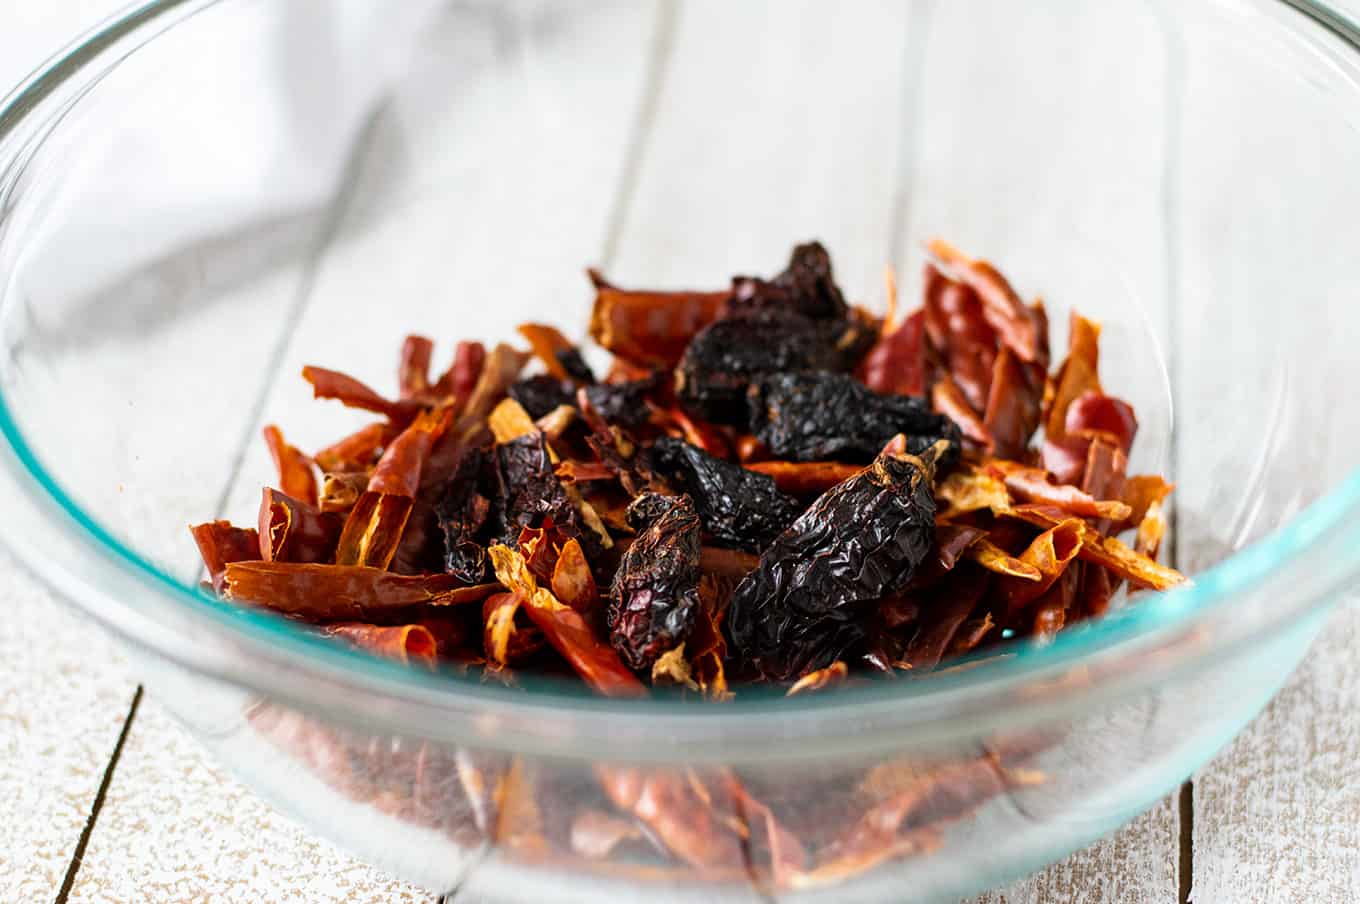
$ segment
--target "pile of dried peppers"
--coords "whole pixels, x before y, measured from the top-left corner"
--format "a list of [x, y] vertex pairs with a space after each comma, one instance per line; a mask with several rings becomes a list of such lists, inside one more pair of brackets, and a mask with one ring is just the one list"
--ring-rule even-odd
[[[1126, 473], [1138, 423], [1131, 405], [1105, 392], [1099, 378], [1099, 325], [1073, 313], [1066, 357], [1052, 370], [1043, 304], [1026, 304], [997, 269], [934, 240], [919, 309], [899, 317], [892, 275], [885, 318], [847, 304], [821, 244], [803, 244], [774, 278], [735, 277], [728, 288], [708, 293], [620, 289], [595, 272], [591, 336], [614, 357], [602, 379], [557, 328], [537, 323], [519, 327], [530, 351], [460, 341], [448, 370], [431, 378], [432, 341], [411, 335], [401, 350], [395, 399], [335, 370], [304, 368], [315, 395], [375, 414], [374, 423], [308, 456], [271, 426], [264, 433], [278, 470], [278, 486], [264, 489], [256, 528], [216, 521], [192, 528], [215, 590], [232, 601], [274, 610], [348, 643], [419, 666], [450, 665], [512, 685], [523, 671], [574, 675], [601, 695], [638, 698], [659, 686], [720, 701], [757, 682], [801, 693], [876, 675], [921, 676], [964, 654], [979, 655], [1013, 637], [1049, 638], [1068, 624], [1106, 612], [1122, 588], [1162, 590], [1185, 579], [1157, 561], [1170, 485], [1159, 476]], [[921, 842], [918, 807], [971, 769], [970, 802], [996, 792], [1007, 774], [994, 759], [947, 765], [928, 790], [870, 770], [853, 783], [865, 796], [839, 836], [820, 839], [797, 833], [732, 772], [719, 771], [698, 784], [694, 774], [597, 768], [600, 808], [580, 810], [564, 830], [564, 847], [588, 858], [644, 833], [660, 853], [711, 872], [731, 866], [713, 845], [721, 831], [680, 824], [657, 799], [732, 802], [743, 832], [758, 835], [774, 880], [859, 868]]]

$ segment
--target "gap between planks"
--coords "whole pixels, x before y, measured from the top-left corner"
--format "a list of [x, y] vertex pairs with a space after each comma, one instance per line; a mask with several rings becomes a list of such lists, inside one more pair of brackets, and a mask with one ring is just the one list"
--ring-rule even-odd
[[121, 729], [114, 746], [92, 804], [90, 813], [79, 837], [66, 873], [55, 900], [57, 904], [65, 904], [71, 892], [84, 854], [116, 771], [117, 766], [143, 697], [143, 687], [139, 684], [135, 691]]
[[1190, 904], [1193, 887], [1193, 780], [1187, 780], [1182, 784], [1178, 797], [1179, 835], [1178, 891], [1180, 904]]
[[[1168, 320], [1167, 377], [1171, 393], [1170, 457], [1175, 473], [1179, 474], [1182, 446], [1179, 418], [1184, 410], [1181, 403], [1183, 389], [1180, 377], [1183, 354], [1182, 307], [1179, 302], [1181, 273], [1179, 220], [1176, 212], [1177, 190], [1181, 172], [1180, 150], [1182, 138], [1183, 93], [1185, 82], [1185, 50], [1180, 30], [1171, 22], [1169, 11], [1159, 2], [1152, 5], [1166, 48], [1165, 62], [1162, 167], [1160, 193], [1165, 275], [1164, 302]], [[1190, 904], [1194, 881], [1194, 852], [1193, 835], [1194, 789], [1193, 780], [1187, 777], [1177, 793], [1178, 835], [1177, 889], [1179, 904]], [[1173, 502], [1168, 516], [1170, 565], [1179, 569], [1182, 563], [1182, 535], [1180, 530], [1179, 505]]]

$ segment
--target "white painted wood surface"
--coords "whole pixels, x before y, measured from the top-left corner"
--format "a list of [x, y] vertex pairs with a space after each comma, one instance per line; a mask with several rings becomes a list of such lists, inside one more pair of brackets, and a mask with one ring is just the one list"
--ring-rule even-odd
[[[949, 204], [950, 186], [913, 184], [911, 154], [873, 141], [876, 118], [909, 104], [961, 102], [949, 86], [967, 84], [967, 59], [944, 59], [942, 81], [926, 88], [905, 69], [840, 115], [839, 134], [819, 145], [818, 123], [806, 122], [810, 172], [833, 165], [838, 144], [856, 143], [864, 193], [881, 199], [854, 216], [828, 220], [814, 192], [790, 209], [782, 190], [809, 173], [764, 170], [757, 127], [749, 160], [705, 159], [701, 130], [684, 159], [642, 155], [633, 197], [611, 243], [611, 198], [582, 198], [577, 218], [554, 227], [563, 233], [562, 258], [511, 289], [542, 294], [574, 277], [581, 261], [608, 256], [620, 278], [661, 247], [676, 281], [691, 281], [696, 273], [686, 258], [720, 263], [715, 273], [766, 269], [782, 255], [788, 233], [822, 234], [840, 250], [845, 283], [870, 300], [882, 258], [910, 259], [905, 243]], [[1351, 716], [1360, 678], [1354, 659], [1360, 613], [1340, 614], [1306, 666], [1258, 721], [1194, 780], [1194, 901], [1348, 902], [1360, 899], [1359, 737]], [[431, 897], [358, 863], [276, 813], [223, 773], [149, 699], [142, 700], [74, 880], [71, 901], [415, 901]], [[62, 886], [135, 690], [119, 651], [81, 617], [59, 607], [6, 557], [0, 555], [0, 592], [14, 616], [0, 628], [0, 798], [7, 802], [0, 825], [0, 900], [50, 900]], [[856, 53], [892, 52], [924, 27], [957, 35], [977, 28], [979, 39], [1022, 49], [1023, 43], [952, 15], [947, 3], [854, 5], [825, 20], [826, 4], [773, 16], [761, 47], [728, 47], [756, 65], [757, 77], [737, 87], [685, 52], [700, 40], [723, 41], [717, 17], [757, 15], [748, 4], [687, 3], [673, 22], [667, 90], [683, 84], [689, 95], [662, 93], [653, 112], [658, 137], [695, 125], [693, 113], [717, 102], [733, 113], [779, 118], [778, 96], [802, 46], [851, 63]], [[978, 899], [993, 904], [1064, 902], [1167, 904], [1179, 901], [1180, 810], [1174, 796], [1118, 833], [1042, 872]], [[402, 254], [429, 255], [457, 244], [475, 261], [478, 243], [496, 241], [425, 213], [419, 199], [441, 183], [441, 167], [458, 165], [434, 153], [439, 163], [410, 174], [410, 200], [395, 222], [350, 240], [343, 221], [338, 236], [344, 252], [327, 257], [314, 291], [331, 308], [308, 308], [303, 319], [333, 312], [360, 288], [418, 298], [425, 286], [392, 287]], [[622, 178], [628, 166], [621, 153], [643, 98], [619, 94], [638, 77], [605, 78], [605, 69], [639, 71], [665, 13], [648, 3], [608, 19], [619, 54], [566, 41], [546, 48], [596, 78], [600, 107], [574, 113], [599, 116], [599, 148], [561, 148], [562, 154], [600, 153], [599, 179]], [[674, 164], [743, 172], [740, 189], [691, 199], [716, 217], [756, 213], [746, 246], [703, 247], [703, 236], [672, 236], [646, 214], [649, 205], [675, 204], [663, 174]], [[105, 0], [64, 0], [0, 13], [0, 81], [12, 82], [61, 38], [106, 11]], [[300, 426], [300, 444], [335, 431], [334, 409], [309, 424], [304, 392], [290, 377], [305, 360], [349, 366], [361, 349], [396, 345], [368, 340], [354, 349], [298, 342], [285, 353], [285, 376], [269, 401], [266, 414]], [[1083, 160], [1098, 135], [1069, 135], [1044, 149], [1054, 178]], [[443, 322], [434, 297], [410, 319], [445, 340], [477, 330]], [[1147, 200], [1119, 195], [1109, 202], [1135, 218], [1129, 229], [1155, 231], [1157, 212]], [[1005, 240], [981, 222], [959, 243], [1005, 258]], [[546, 89], [542, 110], [552, 109], [553, 96], [511, 53], [510, 90]], [[1005, 187], [1004, 160], [985, 155], [960, 163]], [[498, 97], [494, 86], [471, 94], [465, 115], [490, 114]], [[1147, 147], [1127, 147], [1130, 166], [1157, 166], [1155, 130]], [[228, 512], [254, 508], [249, 475], [232, 494]], [[429, 247], [409, 247], [412, 223], [428, 221]], [[473, 270], [462, 289], [473, 294], [497, 275]], [[551, 117], [511, 125], [554, 137]], [[912, 219], [895, 224], [897, 199], [910, 193]], [[346, 214], [356, 226], [367, 211], [361, 189]], [[253, 447], [243, 473], [266, 473], [260, 449]], [[548, 181], [523, 187], [526, 193], [574, 190]], [[390, 111], [393, 127], [420, 109]], [[385, 360], [362, 372], [386, 380]]]

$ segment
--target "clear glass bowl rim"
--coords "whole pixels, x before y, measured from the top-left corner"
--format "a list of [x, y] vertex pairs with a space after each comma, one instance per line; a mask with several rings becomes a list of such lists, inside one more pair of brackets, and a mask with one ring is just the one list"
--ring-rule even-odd
[[[14, 419], [4, 387], [0, 387], [0, 460], [43, 518], [97, 555], [102, 567], [154, 598], [150, 608], [188, 618], [224, 646], [166, 633], [151, 614], [128, 607], [89, 582], [70, 581], [59, 563], [28, 554], [14, 536], [2, 536], [36, 575], [126, 640], [178, 666], [357, 727], [532, 752], [594, 758], [607, 737], [610, 755], [665, 761], [792, 758], [900, 747], [904, 739], [926, 742], [976, 738], [983, 730], [1020, 726], [1133, 693], [1212, 662], [1227, 650], [1278, 629], [1331, 598], [1360, 567], [1360, 467], [1273, 534], [1239, 551], [1175, 591], [1141, 597], [1139, 604], [1101, 621], [1065, 631], [1051, 645], [1013, 644], [1009, 656], [925, 681], [879, 682], [838, 692], [774, 701], [774, 693], [744, 693], [724, 706], [678, 704], [675, 700], [619, 701], [600, 698], [569, 682], [526, 679], [530, 694], [447, 675], [420, 672], [336, 645], [266, 613], [240, 610], [176, 579], [129, 547], [78, 505], [40, 461]], [[63, 112], [43, 104], [96, 60], [118, 60], [220, 0], [152, 0], [116, 14], [54, 55], [0, 102], [0, 174], [12, 167], [14, 140]], [[1233, 625], [1222, 617], [1236, 595], [1267, 582], [1283, 581], [1307, 568], [1325, 537], [1344, 559], [1339, 575], [1247, 625]], [[1360, 53], [1360, 25], [1314, 0], [1264, 0], [1299, 13], [1295, 27], [1318, 29], [1340, 39], [1350, 53]], [[1053, 680], [1089, 664], [1088, 680], [1054, 692]], [[1213, 624], [1213, 642], [1196, 646], [1175, 645]], [[771, 750], [775, 739], [801, 742], [795, 752]]]

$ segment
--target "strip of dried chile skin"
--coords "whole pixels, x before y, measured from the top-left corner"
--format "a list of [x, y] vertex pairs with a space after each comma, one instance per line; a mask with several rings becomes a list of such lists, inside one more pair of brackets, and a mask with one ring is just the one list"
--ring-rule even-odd
[[772, 478], [718, 458], [681, 439], [662, 435], [648, 451], [648, 461], [653, 470], [661, 474], [693, 499], [704, 528], [717, 545], [730, 546], [756, 553], [763, 549], [798, 517], [803, 508], [794, 498], [780, 491]]
[[943, 438], [950, 446], [942, 465], [948, 466], [957, 458], [960, 440], [959, 427], [946, 416], [933, 412], [924, 400], [909, 396], [877, 394], [847, 374], [823, 373], [786, 373], [770, 376], [753, 385], [748, 395], [749, 429], [770, 451], [774, 458], [796, 461], [869, 461], [898, 433], [908, 438], [908, 452], [919, 453]]
[[732, 649], [745, 668], [771, 680], [787, 681], [835, 662], [864, 644], [866, 607], [903, 587], [932, 548], [936, 508], [931, 487], [937, 456], [945, 451], [942, 442], [920, 457], [899, 451], [906, 443], [893, 443], [898, 447], [885, 450], [868, 469], [826, 492], [762, 554], [759, 564], [733, 591], [727, 626]]
[[701, 540], [699, 518], [689, 496], [670, 497], [651, 493], [640, 495], [629, 508], [628, 520], [640, 533], [622, 557], [611, 588], [606, 616], [612, 644], [631, 669], [649, 670], [659, 656], [685, 640], [693, 626], [700, 602], [699, 593]]

